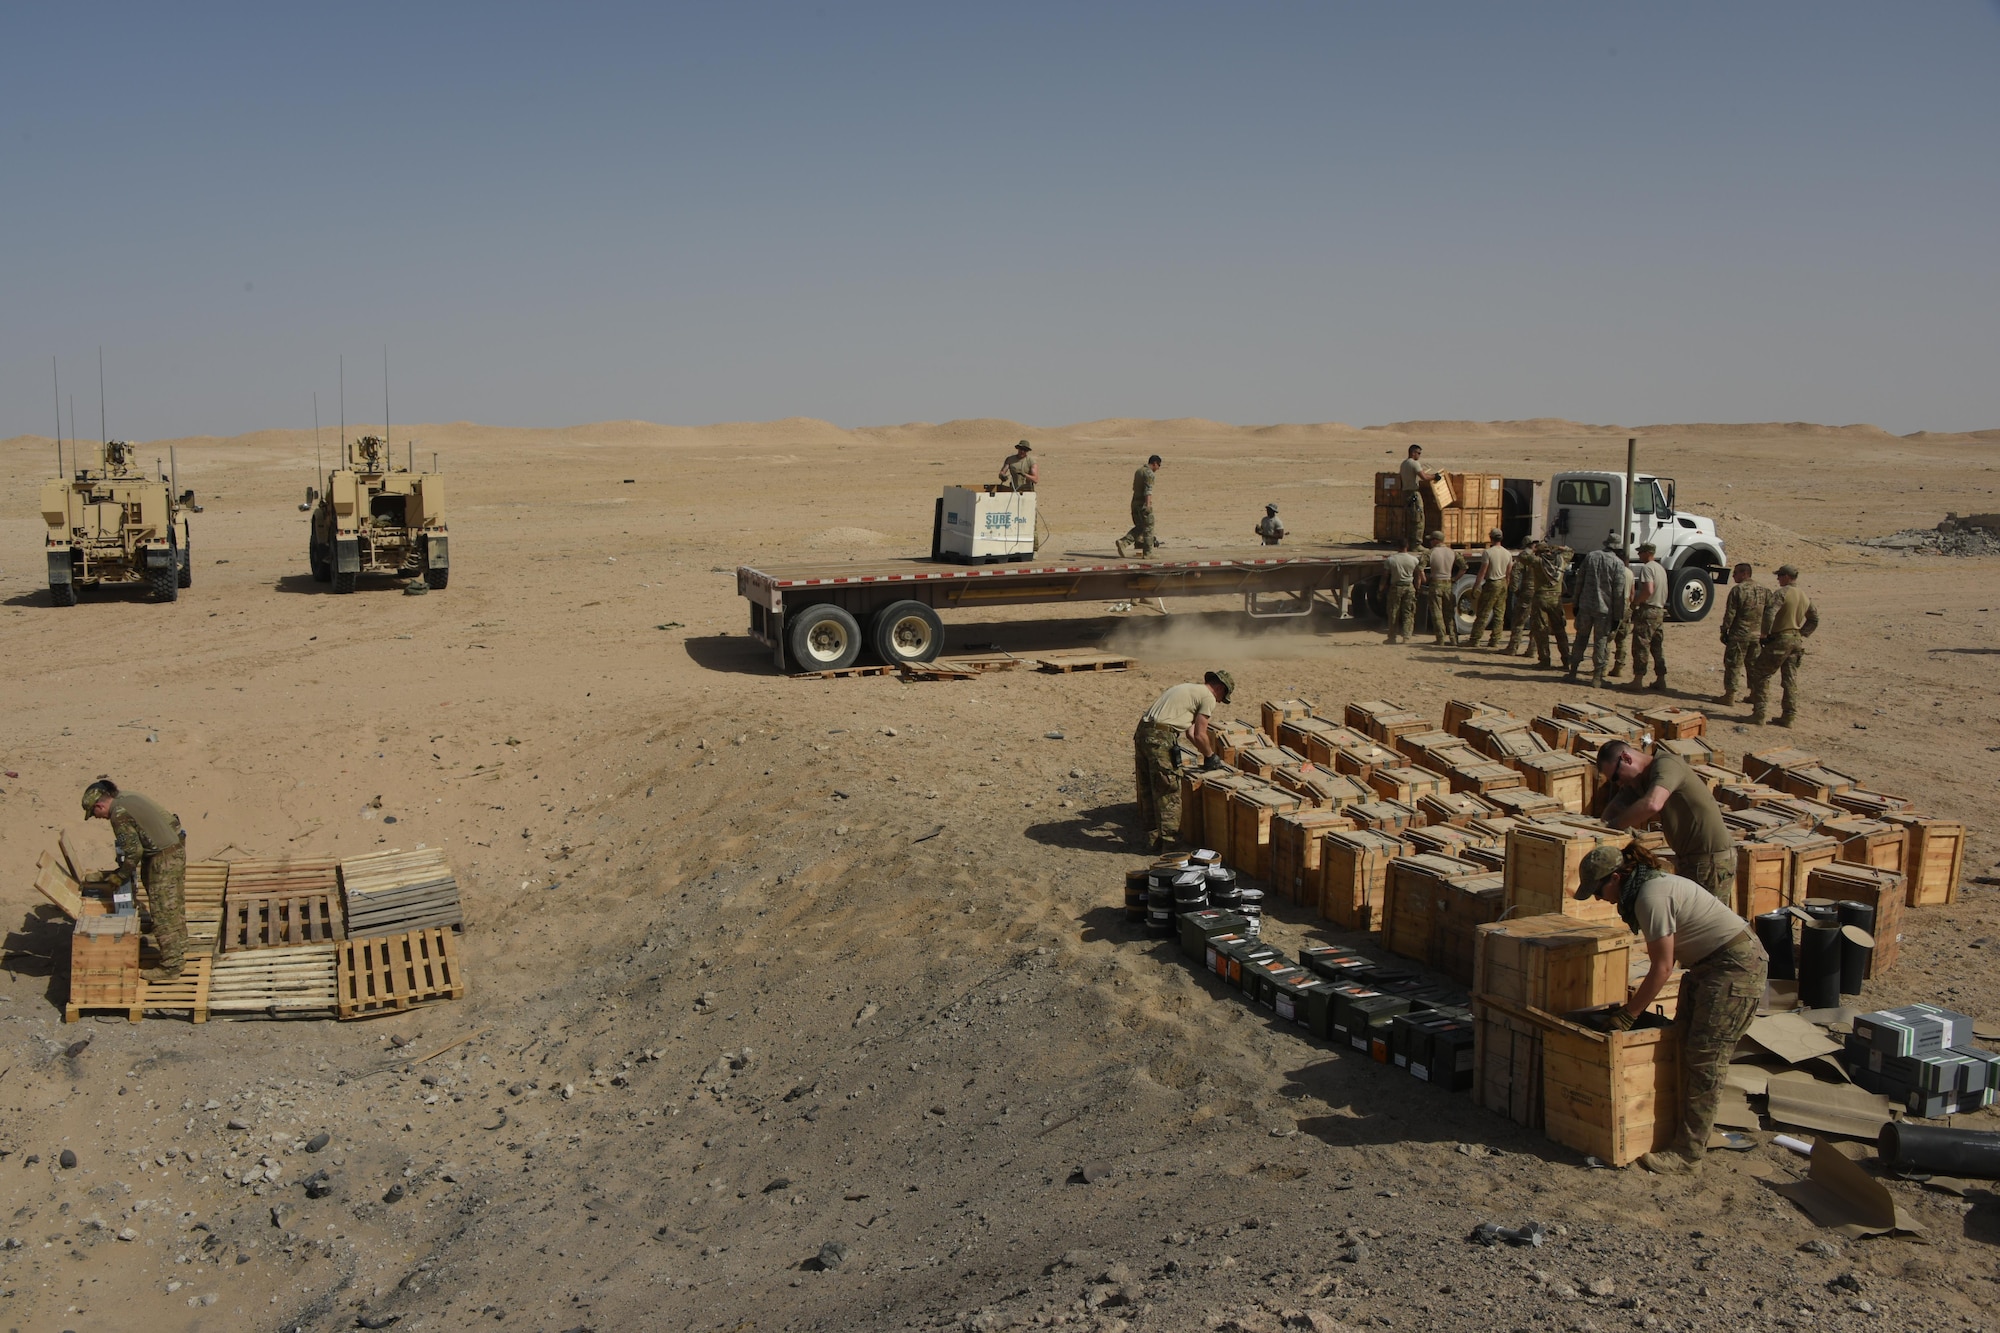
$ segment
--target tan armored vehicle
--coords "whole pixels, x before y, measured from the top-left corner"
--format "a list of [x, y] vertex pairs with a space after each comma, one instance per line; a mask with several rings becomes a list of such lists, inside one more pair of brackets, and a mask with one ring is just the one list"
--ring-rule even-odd
[[309, 487], [306, 501], [312, 508], [308, 558], [314, 579], [331, 584], [335, 593], [352, 593], [363, 573], [415, 578], [420, 574], [431, 589], [445, 589], [450, 574], [442, 475], [394, 467], [387, 440], [371, 435], [349, 442], [346, 467], [328, 474], [324, 495]]
[[192, 586], [188, 514], [197, 511], [191, 490], [176, 498], [168, 478], [154, 476], [139, 463], [135, 446], [121, 440], [96, 444], [78, 443], [74, 475], [44, 483], [41, 499], [51, 603], [56, 606], [76, 606], [80, 589], [87, 586], [145, 585], [157, 601], [174, 602], [180, 589]]

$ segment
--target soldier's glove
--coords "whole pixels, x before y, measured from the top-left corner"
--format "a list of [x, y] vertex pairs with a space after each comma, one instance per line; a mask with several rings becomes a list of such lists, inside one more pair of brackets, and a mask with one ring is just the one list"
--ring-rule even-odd
[[1608, 1012], [1606, 1019], [1607, 1030], [1615, 1031], [1628, 1031], [1634, 1028], [1638, 1019], [1622, 1006], [1620, 1006]]
[[1219, 756], [1211, 753], [1203, 760], [1202, 771], [1213, 771], [1222, 769], [1224, 765]]

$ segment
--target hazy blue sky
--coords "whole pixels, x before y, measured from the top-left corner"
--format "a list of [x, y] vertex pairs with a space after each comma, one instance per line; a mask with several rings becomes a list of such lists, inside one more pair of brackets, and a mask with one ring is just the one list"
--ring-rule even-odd
[[0, 20], [0, 435], [52, 431], [51, 354], [86, 434], [96, 432], [95, 347], [106, 348], [113, 433], [143, 438], [309, 424], [312, 391], [331, 421], [337, 353], [347, 353], [349, 416], [379, 415], [381, 347], [390, 349], [396, 419], [547, 425], [631, 417], [685, 423], [814, 415], [853, 425], [995, 414], [1047, 425], [1108, 415], [1205, 416], [1240, 422], [1561, 415], [1601, 422], [1798, 419], [1936, 430], [2000, 427], [1999, 17], [1992, 3], [1444, 4], [1034, 4], [6, 5]]

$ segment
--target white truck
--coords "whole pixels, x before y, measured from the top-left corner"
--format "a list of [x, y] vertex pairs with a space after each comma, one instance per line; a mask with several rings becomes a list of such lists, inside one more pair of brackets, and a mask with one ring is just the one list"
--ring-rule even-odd
[[1713, 520], [1679, 512], [1675, 507], [1675, 481], [1645, 473], [1634, 473], [1629, 512], [1626, 503], [1627, 474], [1607, 471], [1559, 472], [1552, 480], [1545, 533], [1575, 551], [1579, 557], [1602, 546], [1607, 535], [1617, 536], [1624, 525], [1622, 547], [1635, 555], [1641, 544], [1653, 543], [1657, 560], [1669, 571], [1668, 618], [1689, 623], [1703, 619], [1716, 599], [1716, 585], [1727, 583], [1729, 564]]

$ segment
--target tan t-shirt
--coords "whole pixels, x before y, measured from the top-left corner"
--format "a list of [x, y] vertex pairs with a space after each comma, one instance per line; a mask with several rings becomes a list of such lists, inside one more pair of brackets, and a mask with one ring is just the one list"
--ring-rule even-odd
[[1389, 556], [1385, 562], [1391, 586], [1398, 587], [1413, 587], [1415, 576], [1420, 567], [1420, 562], [1413, 553], [1400, 551]]
[[1700, 884], [1680, 876], [1665, 874], [1655, 876], [1640, 887], [1634, 907], [1634, 920], [1639, 933], [1649, 942], [1670, 936], [1674, 938], [1675, 960], [1683, 966], [1694, 965], [1747, 930], [1747, 923]]
[[1174, 686], [1165, 691], [1142, 717], [1142, 721], [1155, 723], [1172, 728], [1184, 730], [1191, 725], [1197, 716], [1212, 717], [1216, 700], [1213, 692], [1206, 683], [1192, 682]]
[[1657, 821], [1676, 857], [1711, 856], [1732, 851], [1734, 844], [1728, 825], [1724, 822], [1718, 805], [1705, 783], [1680, 757], [1671, 754], [1659, 754], [1639, 776], [1638, 793], [1642, 796], [1657, 787], [1666, 787], [1670, 793]]
[[1399, 473], [1401, 489], [1405, 495], [1414, 494], [1420, 490], [1423, 470], [1419, 460], [1406, 458], [1400, 465]]
[[1773, 593], [1765, 618], [1766, 634], [1803, 631], [1810, 622], [1817, 623], [1816, 610], [1803, 590], [1794, 584], [1781, 587]]
[[1638, 564], [1635, 573], [1636, 581], [1650, 583], [1650, 590], [1643, 605], [1650, 607], [1663, 608], [1667, 607], [1668, 577], [1663, 566], [1655, 559]]
[[1482, 566], [1481, 582], [1504, 583], [1509, 574], [1514, 557], [1513, 553], [1502, 545], [1494, 544], [1486, 549]]
[[1441, 545], [1430, 548], [1427, 557], [1429, 576], [1433, 582], [1447, 585], [1451, 582], [1457, 563], [1457, 554], [1447, 545]]

